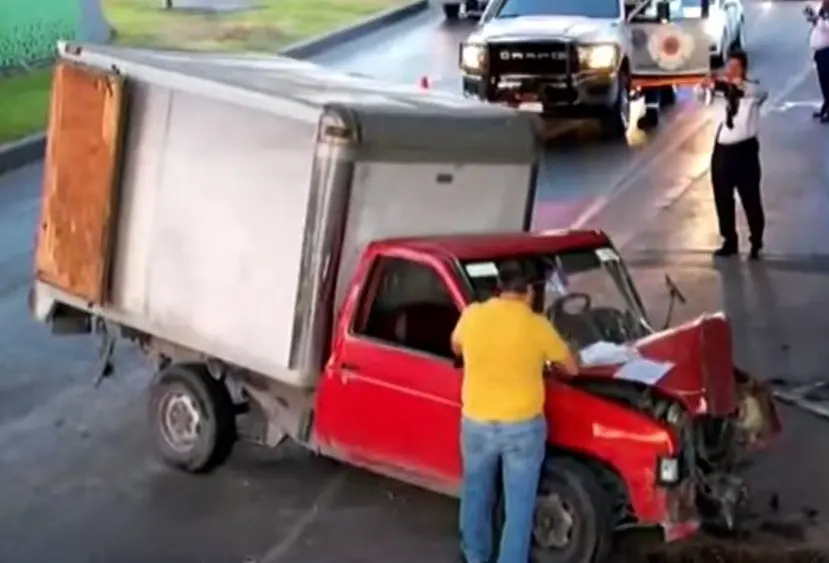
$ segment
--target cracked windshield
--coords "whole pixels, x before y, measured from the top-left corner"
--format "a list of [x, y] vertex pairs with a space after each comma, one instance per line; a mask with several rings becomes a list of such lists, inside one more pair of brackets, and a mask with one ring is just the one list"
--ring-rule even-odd
[[600, 341], [622, 344], [645, 336], [650, 332], [647, 320], [623, 263], [614, 249], [604, 247], [594, 249], [467, 262], [462, 265], [477, 299], [484, 300], [496, 294], [499, 266], [506, 261], [518, 261], [526, 271], [536, 278], [534, 307], [552, 321], [561, 335], [580, 350]]

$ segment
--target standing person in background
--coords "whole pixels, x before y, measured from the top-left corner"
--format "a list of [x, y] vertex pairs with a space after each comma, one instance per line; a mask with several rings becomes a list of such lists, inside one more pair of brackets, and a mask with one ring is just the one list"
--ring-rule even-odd
[[738, 251], [738, 239], [736, 227], [734, 190], [738, 193], [745, 213], [750, 233], [750, 260], [759, 259], [763, 244], [765, 221], [760, 187], [761, 175], [758, 134], [759, 130], [760, 108], [768, 96], [768, 92], [747, 77], [748, 57], [744, 51], [733, 51], [729, 56], [722, 74], [704, 80], [701, 87], [725, 99], [725, 105], [722, 120], [717, 128], [711, 166], [711, 178], [720, 233], [723, 239], [722, 246], [713, 253], [715, 257], [734, 256]]
[[821, 108], [813, 114], [814, 119], [818, 119], [823, 123], [829, 122], [829, 0], [823, 0], [817, 12], [809, 5], [803, 10], [812, 27], [810, 35], [810, 46], [813, 50], [818, 80], [823, 100]]
[[547, 319], [533, 311], [531, 282], [519, 263], [511, 262], [499, 267], [499, 295], [484, 302], [472, 304], [464, 310], [451, 337], [452, 349], [463, 361], [461, 449], [463, 466], [460, 518], [461, 548], [466, 563], [490, 563], [494, 552], [493, 515], [496, 499], [496, 480], [501, 469], [506, 519], [500, 541], [497, 563], [528, 563], [537, 490], [546, 450], [547, 428], [543, 409], [545, 398], [544, 368], [547, 363], [555, 364], [560, 372], [570, 376], [577, 375], [578, 361]]

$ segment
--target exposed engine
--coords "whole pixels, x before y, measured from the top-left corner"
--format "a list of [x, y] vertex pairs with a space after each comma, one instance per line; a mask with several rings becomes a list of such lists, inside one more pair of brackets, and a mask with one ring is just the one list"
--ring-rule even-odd
[[746, 487], [739, 473], [741, 461], [738, 456], [739, 446], [748, 442], [765, 424], [759, 403], [753, 396], [747, 396], [741, 401], [739, 410], [729, 417], [690, 416], [680, 401], [652, 386], [637, 382], [599, 377], [582, 376], [571, 381], [573, 386], [634, 410], [675, 429], [682, 437], [681, 472], [683, 477], [695, 480], [697, 492], [697, 508], [705, 524], [717, 527], [733, 528], [740, 508], [746, 497]]

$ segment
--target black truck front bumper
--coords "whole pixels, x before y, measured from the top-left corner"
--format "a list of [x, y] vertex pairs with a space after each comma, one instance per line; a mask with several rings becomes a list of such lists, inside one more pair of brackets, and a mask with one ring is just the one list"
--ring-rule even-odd
[[462, 86], [464, 95], [488, 102], [514, 106], [526, 103], [540, 104], [543, 115], [554, 117], [571, 118], [587, 118], [600, 117], [612, 109], [618, 97], [619, 80], [616, 72], [605, 72], [563, 77], [525, 76], [508, 76], [494, 77], [466, 74], [462, 78]]

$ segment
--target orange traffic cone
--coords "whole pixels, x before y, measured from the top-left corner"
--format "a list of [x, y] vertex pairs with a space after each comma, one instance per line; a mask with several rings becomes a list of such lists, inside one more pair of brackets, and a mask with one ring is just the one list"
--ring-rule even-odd
[[427, 90], [430, 89], [430, 85], [429, 80], [427, 76], [422, 76], [419, 83], [421, 89]]

